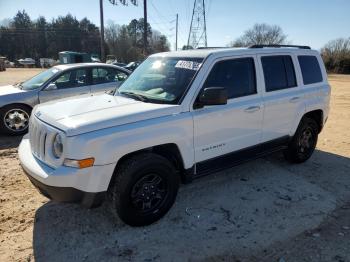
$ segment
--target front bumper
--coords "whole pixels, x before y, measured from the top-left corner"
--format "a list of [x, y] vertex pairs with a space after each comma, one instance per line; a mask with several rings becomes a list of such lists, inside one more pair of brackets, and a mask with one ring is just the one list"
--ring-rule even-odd
[[56, 201], [60, 202], [73, 203], [79, 203], [86, 207], [90, 208], [98, 206], [102, 203], [105, 197], [105, 192], [91, 193], [78, 190], [74, 188], [66, 187], [59, 187], [49, 186], [44, 184], [30, 176], [27, 172], [23, 169], [31, 182], [38, 190], [41, 194], [50, 199]]
[[62, 166], [55, 169], [45, 164], [39, 160], [32, 154], [28, 137], [24, 137], [19, 147], [19, 157], [22, 168], [34, 186], [45, 196], [53, 200], [61, 202], [65, 202], [80, 203], [85, 206], [92, 207], [101, 203], [108, 188], [109, 182], [112, 176], [114, 169], [114, 165], [95, 166], [83, 169], [79, 169]]

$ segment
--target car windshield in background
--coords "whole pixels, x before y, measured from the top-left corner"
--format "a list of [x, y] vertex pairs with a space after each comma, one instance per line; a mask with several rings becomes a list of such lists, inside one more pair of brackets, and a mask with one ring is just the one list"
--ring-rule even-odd
[[32, 90], [40, 87], [49, 79], [58, 72], [60, 71], [60, 70], [56, 68], [52, 68], [43, 72], [24, 82], [20, 84], [20, 87], [24, 90]]
[[143, 101], [147, 101], [151, 102], [160, 103], [176, 104], [180, 100], [196, 73], [200, 69], [203, 58], [182, 58], [160, 57], [150, 57], [139, 66], [122, 85], [116, 94], [122, 95], [133, 96], [134, 98], [143, 97]]

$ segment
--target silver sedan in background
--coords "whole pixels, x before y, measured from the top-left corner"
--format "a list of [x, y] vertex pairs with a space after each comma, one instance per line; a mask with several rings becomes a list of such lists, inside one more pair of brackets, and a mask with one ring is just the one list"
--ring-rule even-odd
[[0, 132], [12, 135], [20, 135], [27, 132], [29, 122], [29, 118], [33, 107], [38, 104], [57, 99], [87, 94], [93, 94], [106, 92], [114, 90], [119, 87], [122, 82], [130, 75], [130, 71], [117, 66], [99, 63], [85, 63], [81, 64], [77, 64], [57, 65], [43, 72], [24, 82], [14, 85], [4, 86], [0, 87]]

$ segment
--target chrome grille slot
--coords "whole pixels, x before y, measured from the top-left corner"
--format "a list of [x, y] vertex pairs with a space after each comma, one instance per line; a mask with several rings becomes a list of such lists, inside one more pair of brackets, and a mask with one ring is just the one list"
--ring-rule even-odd
[[38, 121], [34, 116], [31, 122], [30, 131], [29, 129], [30, 135], [29, 133], [31, 147], [32, 149], [32, 153], [38, 158], [43, 161], [45, 161], [45, 157], [46, 153], [45, 151], [46, 145], [47, 131], [44, 125], [38, 122]]
[[45, 159], [46, 153], [46, 143], [47, 133], [44, 133], [41, 139], [41, 146], [42, 144], [41, 151], [41, 155], [43, 159]]
[[44, 160], [43, 156], [42, 152], [43, 153], [44, 144], [42, 142], [43, 139], [42, 139], [44, 136], [44, 130], [40, 130], [38, 138], [38, 150], [39, 158], [43, 160]]
[[35, 149], [38, 157], [40, 158], [40, 138], [41, 132], [40, 128], [37, 128], [37, 131], [35, 135], [36, 135], [35, 139], [35, 143], [36, 147]]

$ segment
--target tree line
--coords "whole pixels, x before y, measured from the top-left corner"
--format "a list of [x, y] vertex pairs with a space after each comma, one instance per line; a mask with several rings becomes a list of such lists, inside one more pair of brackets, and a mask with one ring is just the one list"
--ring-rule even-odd
[[[8, 25], [4, 26], [0, 26], [0, 54], [5, 56], [12, 61], [22, 58], [29, 57], [37, 59], [45, 57], [57, 59], [59, 51], [70, 51], [85, 52], [93, 54], [99, 54], [100, 50], [100, 31], [98, 27], [88, 19], [84, 18], [80, 21], [71, 15], [62, 16], [52, 19], [50, 23], [42, 16], [33, 21], [24, 10], [18, 12], [10, 21]], [[159, 52], [168, 51], [170, 47], [167, 37], [159, 32], [151, 28], [150, 24], [147, 25], [148, 45], [147, 54], [143, 53], [143, 34], [144, 30], [143, 21], [143, 17], [139, 19], [133, 19], [128, 25], [119, 25], [113, 22], [108, 23], [105, 29], [105, 46], [106, 54], [114, 55], [120, 62], [126, 62], [140, 60], [144, 59], [146, 55], [154, 53]], [[245, 31], [244, 34], [229, 44], [229, 46], [236, 47], [245, 47], [256, 44], [291, 44], [287, 36], [283, 31], [281, 27], [277, 25], [269, 25], [264, 24], [256, 24], [251, 28]], [[321, 50], [321, 54], [324, 60], [328, 72], [341, 73], [350, 73], [350, 37], [348, 38], [341, 38], [328, 42]], [[184, 45], [183, 49], [191, 49], [192, 47]]]
[[[61, 16], [53, 19], [49, 22], [42, 16], [34, 20], [23, 10], [18, 12], [11, 20], [9, 24], [0, 26], [0, 55], [6, 56], [10, 61], [14, 61], [23, 58], [29, 57], [37, 60], [40, 58], [58, 58], [58, 53], [62, 51], [73, 51], [90, 53], [99, 55], [100, 51], [100, 31], [98, 27], [88, 19], [84, 18], [80, 21], [71, 15]], [[127, 25], [118, 25], [111, 22], [105, 30], [105, 44], [106, 54], [114, 55], [120, 62], [126, 62], [144, 59], [145, 54], [142, 52], [143, 42], [143, 19], [138, 20], [134, 19]], [[148, 54], [156, 52], [169, 51], [169, 43], [166, 37], [159, 32], [155, 30], [154, 31], [148, 23]]]

